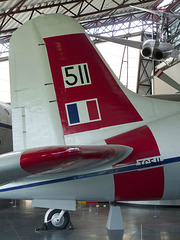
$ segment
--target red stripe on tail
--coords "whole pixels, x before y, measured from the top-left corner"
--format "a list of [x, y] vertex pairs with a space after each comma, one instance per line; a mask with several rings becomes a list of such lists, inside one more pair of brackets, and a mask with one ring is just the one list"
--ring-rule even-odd
[[[71, 34], [73, 35], [68, 35], [45, 38], [44, 41], [45, 41], [54, 84], [61, 119], [64, 133], [65, 135], [79, 132], [88, 131], [111, 126], [133, 122], [139, 121], [143, 120], [134, 107], [121, 89], [112, 75], [88, 39], [85, 34]], [[101, 117], [94, 121], [89, 120], [89, 122], [85, 121], [81, 122], [81, 115], [84, 110], [84, 115], [87, 115], [86, 111], [83, 107], [83, 101], [87, 101], [97, 99], [99, 111]], [[70, 103], [75, 103], [80, 102], [76, 106], [76, 118], [73, 124], [68, 123], [68, 118], [65, 104]], [[94, 112], [90, 118], [94, 118], [97, 113]], [[88, 104], [88, 108], [93, 108], [93, 104]], [[71, 118], [73, 118], [73, 114], [71, 114]]]
[[99, 115], [96, 102], [95, 100], [91, 100], [93, 101], [88, 101], [87, 103], [88, 113], [89, 111], [89, 116], [90, 120], [94, 120], [99, 118]]

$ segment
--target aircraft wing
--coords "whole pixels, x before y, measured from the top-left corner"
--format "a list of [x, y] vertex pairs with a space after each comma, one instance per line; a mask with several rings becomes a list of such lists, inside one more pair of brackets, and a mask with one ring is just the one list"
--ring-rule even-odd
[[142, 49], [142, 46], [143, 42], [141, 41], [137, 41], [120, 38], [114, 37], [107, 37], [96, 35], [89, 34], [89, 36], [96, 38], [102, 39], [103, 40], [112, 42], [123, 45], [130, 47], [132, 47], [138, 49]]
[[94, 172], [98, 170], [106, 170], [112, 168], [112, 165], [121, 161], [127, 157], [132, 152], [132, 148], [126, 146], [114, 145], [106, 145], [96, 146], [93, 145], [89, 146], [52, 146], [48, 147], [34, 148], [27, 150], [23, 152], [15, 152], [7, 154], [0, 155], [0, 180], [1, 184], [5, 183], [9, 181], [16, 180], [26, 177], [30, 175], [44, 175], [57, 173], [60, 174], [64, 173], [65, 175], [90, 172]]
[[160, 16], [164, 15], [163, 14], [163, 12], [158, 10], [155, 10], [147, 9], [135, 6], [131, 6], [132, 8], [147, 12], [149, 13], [156, 14]]
[[179, 51], [175, 49], [171, 52], [171, 57], [178, 59], [180, 59], [180, 51]]
[[156, 76], [166, 83], [180, 92], [180, 87], [179, 83], [178, 83], [162, 71], [159, 69], [155, 72], [154, 76]]

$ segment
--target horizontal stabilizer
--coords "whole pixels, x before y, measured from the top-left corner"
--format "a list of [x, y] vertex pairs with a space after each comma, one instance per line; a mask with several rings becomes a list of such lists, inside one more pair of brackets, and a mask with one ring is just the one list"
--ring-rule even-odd
[[130, 47], [136, 48], [137, 49], [141, 49], [142, 47], [143, 42], [139, 41], [130, 40], [116, 37], [107, 37], [96, 35], [89, 34], [90, 37], [92, 37], [100, 39], [111, 42], [123, 45]]
[[121, 161], [127, 157], [132, 152], [132, 148], [124, 146], [114, 145], [105, 145], [101, 146], [58, 146], [37, 148], [28, 150], [23, 153], [21, 157], [21, 167], [27, 172], [32, 174], [43, 173], [64, 173], [62, 172], [68, 173], [77, 172], [75, 173], [84, 172], [92, 172], [96, 171], [100, 169], [103, 170], [112, 167], [112, 165]]
[[23, 152], [14, 152], [6, 154], [2, 154], [0, 157], [0, 183], [4, 184], [9, 181], [21, 179], [33, 174], [45, 174], [64, 173], [67, 175], [74, 173], [79, 173], [94, 172], [100, 169], [101, 170], [112, 168], [112, 165], [121, 161], [125, 159], [132, 152], [132, 148], [126, 146], [114, 145], [107, 145], [97, 146], [91, 145], [93, 146], [51, 146], [47, 147], [35, 148], [30, 149]]
[[0, 157], [0, 184], [4, 184], [7, 182], [17, 180], [21, 178], [23, 178], [27, 176], [29, 174], [23, 170], [20, 166], [20, 158], [22, 153], [20, 152], [11, 152], [9, 153], [1, 154]]

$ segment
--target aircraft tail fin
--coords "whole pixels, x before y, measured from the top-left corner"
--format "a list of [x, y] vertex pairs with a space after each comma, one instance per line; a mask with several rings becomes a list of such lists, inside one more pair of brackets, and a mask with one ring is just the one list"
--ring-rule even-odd
[[77, 133], [86, 132], [133, 122], [142, 121], [141, 117], [125, 93], [121, 85], [99, 55], [82, 28], [78, 23], [71, 18], [63, 15], [55, 14], [41, 16], [31, 20], [25, 24], [15, 32], [10, 42], [10, 60], [11, 90], [13, 114], [13, 126], [14, 148], [16, 150], [32, 147], [61, 144], [66, 144], [64, 136]]
[[[58, 103], [59, 111], [61, 116], [64, 133], [65, 135], [79, 132], [92, 130], [141, 120], [141, 118], [127, 97], [123, 92], [110, 71], [99, 56], [87, 36], [83, 33], [75, 33], [61, 36], [50, 37], [44, 38], [46, 45], [48, 55], [56, 94]], [[60, 52], [58, 50], [59, 46], [61, 46]]]

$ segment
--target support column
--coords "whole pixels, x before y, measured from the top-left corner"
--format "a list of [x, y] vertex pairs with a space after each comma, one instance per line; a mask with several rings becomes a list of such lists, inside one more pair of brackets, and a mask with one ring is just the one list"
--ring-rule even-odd
[[109, 230], [124, 230], [124, 226], [123, 221], [122, 214], [120, 206], [118, 206], [110, 205], [110, 208], [108, 217], [106, 227]]

